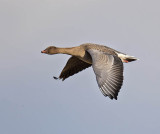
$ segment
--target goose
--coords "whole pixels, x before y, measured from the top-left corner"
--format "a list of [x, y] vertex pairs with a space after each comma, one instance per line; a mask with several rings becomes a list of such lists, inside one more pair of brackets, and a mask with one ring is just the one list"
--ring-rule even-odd
[[71, 55], [71, 56], [67, 62], [60, 75], [58, 78], [54, 77], [56, 79], [62, 79], [62, 81], [71, 76], [91, 66], [92, 66], [94, 72], [96, 76], [97, 83], [99, 87], [100, 90], [105, 97], [107, 96], [111, 99], [116, 99], [117, 101], [117, 97], [123, 83], [123, 63], [126, 63], [131, 62], [137, 60], [134, 56], [130, 56], [126, 54], [120, 52], [109, 47], [102, 45], [90, 43], [86, 43], [79, 46], [67, 48], [61, 48], [53, 46], [50, 46], [40, 52], [42, 53], [50, 55], [57, 54], [66, 54]]

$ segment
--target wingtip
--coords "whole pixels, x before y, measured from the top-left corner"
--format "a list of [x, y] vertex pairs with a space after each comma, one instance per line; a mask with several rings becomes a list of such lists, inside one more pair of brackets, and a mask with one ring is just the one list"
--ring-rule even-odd
[[110, 95], [109, 96], [107, 95], [104, 97], [108, 97], [107, 96], [112, 100], [114, 99], [117, 100], [118, 99], [117, 96], [114, 96], [114, 97]]
[[53, 76], [54, 79], [57, 80], [60, 78]]

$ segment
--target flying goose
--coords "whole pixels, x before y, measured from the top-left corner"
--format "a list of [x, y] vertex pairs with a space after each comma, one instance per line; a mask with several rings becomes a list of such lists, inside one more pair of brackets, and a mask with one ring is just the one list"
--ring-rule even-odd
[[63, 81], [67, 78], [91, 66], [92, 66], [94, 71], [99, 88], [104, 96], [108, 96], [110, 99], [114, 99], [113, 98], [117, 100], [118, 92], [119, 92], [123, 82], [123, 62], [126, 63], [137, 60], [137, 58], [125, 54], [115, 50], [106, 46], [95, 44], [90, 43], [86, 43], [76, 47], [66, 48], [59, 48], [54, 46], [50, 46], [45, 49], [46, 50], [41, 51], [41, 53], [50, 54], [48, 55], [59, 54], [66, 54], [71, 55], [71, 56], [62, 71], [59, 77]]

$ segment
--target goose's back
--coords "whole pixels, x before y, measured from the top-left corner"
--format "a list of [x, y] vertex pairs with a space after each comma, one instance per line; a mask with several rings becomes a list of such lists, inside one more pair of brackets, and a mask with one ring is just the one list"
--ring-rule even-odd
[[81, 45], [86, 51], [90, 49], [99, 50], [100, 52], [104, 52], [115, 56], [118, 56], [117, 53], [121, 53], [120, 52], [109, 47], [102, 45], [90, 43], [86, 43]]

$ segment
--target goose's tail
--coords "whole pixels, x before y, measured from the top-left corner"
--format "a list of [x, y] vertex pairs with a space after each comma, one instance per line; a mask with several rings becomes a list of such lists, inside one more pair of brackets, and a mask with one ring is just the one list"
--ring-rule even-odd
[[129, 62], [135, 61], [136, 60], [140, 60], [134, 57], [135, 56], [130, 56], [125, 54], [119, 53], [117, 53], [119, 58], [123, 61], [122, 62], [128, 63]]

